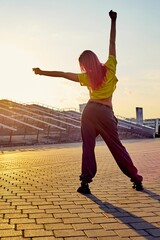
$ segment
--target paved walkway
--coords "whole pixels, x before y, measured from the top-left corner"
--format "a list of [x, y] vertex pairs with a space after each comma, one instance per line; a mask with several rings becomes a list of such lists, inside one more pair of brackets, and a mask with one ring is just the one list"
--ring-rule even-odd
[[118, 239], [127, 240], [160, 239], [160, 139], [151, 139], [147, 140], [127, 141], [123, 142], [130, 154], [139, 171], [144, 177], [145, 192], [138, 192], [131, 188], [131, 183], [127, 177], [123, 175], [115, 163], [109, 151], [103, 143], [98, 143], [96, 150], [98, 168], [98, 172], [93, 183], [90, 184], [92, 195], [85, 196], [75, 192], [80, 183], [78, 177], [80, 173], [81, 161], [81, 144], [54, 145], [54, 146], [23, 149], [9, 151], [0, 149], [0, 240], [18, 240], [22, 239], [31, 240], [84, 240], [89, 238], [93, 240], [120, 240]]

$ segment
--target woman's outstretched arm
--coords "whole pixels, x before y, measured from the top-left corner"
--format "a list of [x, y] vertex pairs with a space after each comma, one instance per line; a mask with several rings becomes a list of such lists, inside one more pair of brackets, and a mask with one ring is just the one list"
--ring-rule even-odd
[[33, 70], [35, 74], [47, 76], [54, 77], [58, 77], [65, 78], [72, 81], [79, 82], [78, 78], [78, 74], [69, 72], [55, 71], [46, 71], [42, 70], [39, 68], [35, 68], [31, 69]]
[[109, 13], [109, 15], [111, 19], [111, 27], [110, 34], [109, 49], [109, 55], [112, 55], [116, 57], [116, 25], [117, 13], [111, 10]]

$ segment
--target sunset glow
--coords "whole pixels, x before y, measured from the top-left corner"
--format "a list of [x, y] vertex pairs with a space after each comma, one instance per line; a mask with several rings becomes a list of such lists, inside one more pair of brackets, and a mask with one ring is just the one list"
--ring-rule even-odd
[[58, 108], [79, 108], [79, 104], [85, 103], [88, 99], [88, 91], [78, 83], [70, 82], [64, 79], [57, 79], [41, 76], [34, 75], [32, 71], [32, 67], [39, 67], [45, 70], [57, 70], [75, 72], [80, 72], [78, 61], [79, 56], [83, 50], [88, 49], [95, 51], [101, 61], [105, 62], [108, 56], [109, 36], [110, 23], [108, 13], [110, 9], [116, 10], [118, 14], [117, 25], [117, 76], [119, 80], [113, 99], [115, 114], [126, 117], [134, 117], [136, 106], [143, 107], [145, 118], [160, 117], [160, 107], [159, 109], [160, 96], [159, 92], [160, 86], [160, 66], [159, 62], [160, 50], [159, 46], [160, 38], [160, 31], [157, 25], [160, 21], [160, 1], [154, 0], [154, 7], [152, 2], [148, 0], [136, 1], [132, 3], [126, 0], [120, 2], [104, 0], [100, 1], [97, 0], [79, 1], [70, 0], [67, 5], [65, 0], [56, 1], [42, 0], [37, 3], [30, 0], [26, 1], [15, 0], [14, 3], [8, 0], [0, 2], [0, 25], [1, 29], [0, 38], [0, 99], [9, 99], [24, 103], [31, 103], [33, 102], [45, 104]]

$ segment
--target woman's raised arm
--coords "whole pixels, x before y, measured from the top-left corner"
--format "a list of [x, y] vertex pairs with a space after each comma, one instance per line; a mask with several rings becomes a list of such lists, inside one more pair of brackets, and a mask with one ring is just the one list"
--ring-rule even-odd
[[117, 13], [111, 10], [109, 13], [109, 15], [111, 19], [111, 28], [110, 33], [109, 48], [109, 55], [112, 55], [116, 57], [116, 25]]

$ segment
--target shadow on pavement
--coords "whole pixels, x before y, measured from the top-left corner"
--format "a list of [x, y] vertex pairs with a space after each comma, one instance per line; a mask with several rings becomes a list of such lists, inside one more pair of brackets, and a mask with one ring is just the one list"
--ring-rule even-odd
[[154, 199], [160, 202], [160, 195], [157, 194], [147, 189], [144, 189], [143, 193], [149, 194], [148, 195], [149, 197]]
[[[104, 202], [102, 201], [94, 195], [92, 194], [88, 194], [90, 195], [85, 195], [86, 197], [94, 202], [98, 205], [99, 205], [99, 208], [104, 211], [104, 212], [113, 216], [117, 219], [122, 223], [126, 224], [130, 229], [136, 232], [145, 239], [150, 240], [156, 239], [160, 239], [160, 228], [157, 227], [151, 223], [150, 223], [146, 221], [142, 218], [135, 215], [127, 211], [122, 208], [115, 206], [108, 202]], [[157, 195], [147, 190], [145, 192], [152, 196], [156, 196], [155, 200], [156, 198], [157, 200]], [[125, 233], [125, 229], [123, 229], [124, 231]]]

